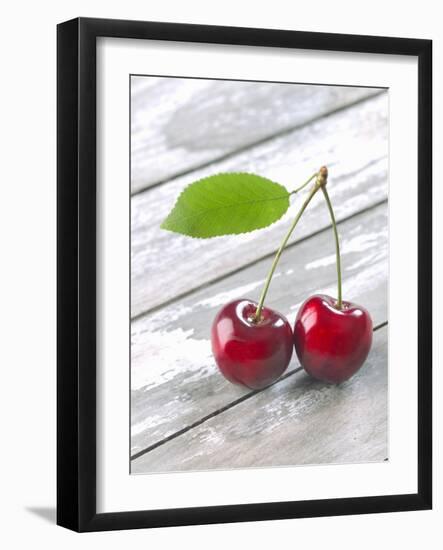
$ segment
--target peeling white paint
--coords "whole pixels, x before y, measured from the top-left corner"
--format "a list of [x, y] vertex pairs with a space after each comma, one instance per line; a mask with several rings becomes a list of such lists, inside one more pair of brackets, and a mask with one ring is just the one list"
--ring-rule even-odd
[[250, 292], [251, 292], [262, 285], [264, 281], [262, 279], [257, 281], [219, 293], [197, 302], [197, 306], [209, 307], [211, 308], [219, 306], [224, 305], [236, 299], [243, 298]]
[[365, 233], [359, 234], [352, 238], [348, 240], [345, 239], [343, 242], [343, 253], [347, 254], [352, 252], [359, 253], [369, 250], [375, 246], [379, 245], [381, 238], [385, 237], [386, 233], [385, 231], [375, 232]]
[[212, 357], [210, 341], [202, 339], [197, 340], [191, 337], [194, 331], [192, 329], [186, 331], [179, 328], [170, 331], [156, 331], [143, 334], [143, 346], [133, 346], [132, 355], [131, 384], [132, 391], [168, 382], [179, 375], [186, 375], [187, 382], [196, 377], [203, 378], [209, 376], [215, 367]]
[[[261, 288], [264, 283], [264, 278], [251, 283], [221, 292], [197, 302], [195, 306], [207, 307], [212, 308], [224, 305], [236, 299], [246, 298], [248, 294], [258, 288]], [[273, 280], [281, 276], [281, 272], [276, 272], [273, 277]]]
[[185, 316], [191, 314], [194, 308], [190, 306], [186, 306], [181, 303], [175, 303], [145, 317], [140, 321], [133, 322], [131, 325], [131, 336], [133, 339], [139, 337], [143, 332], [150, 331], [154, 331], [162, 328], [169, 324], [176, 322]]
[[[355, 236], [350, 239], [342, 239], [340, 250], [342, 257], [351, 253], [362, 253], [374, 249], [378, 249], [381, 241], [386, 235], [385, 231], [378, 232], [374, 232], [361, 234]], [[306, 264], [304, 269], [310, 270], [328, 266], [334, 264], [336, 260], [335, 253], [332, 253]], [[362, 263], [358, 265], [363, 265], [367, 258], [362, 258], [358, 261]], [[352, 269], [349, 265], [346, 269]]]
[[306, 270], [311, 270], [316, 269], [321, 267], [325, 267], [331, 265], [335, 263], [335, 254], [331, 254], [326, 256], [308, 263], [304, 266]]
[[143, 420], [131, 426], [131, 436], [133, 437], [149, 429], [156, 427], [164, 421], [164, 416], [160, 415], [153, 415], [151, 414]]

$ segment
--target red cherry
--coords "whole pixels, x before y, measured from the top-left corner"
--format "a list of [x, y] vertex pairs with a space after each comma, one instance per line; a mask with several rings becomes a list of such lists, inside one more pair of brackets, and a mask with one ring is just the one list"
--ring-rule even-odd
[[260, 323], [253, 320], [258, 305], [251, 300], [241, 299], [227, 304], [219, 311], [213, 322], [211, 334], [212, 349], [217, 365], [224, 376], [231, 382], [243, 385], [253, 389], [261, 389], [276, 380], [286, 369], [290, 361], [293, 351], [293, 338], [291, 326], [284, 316], [266, 307], [262, 309]]
[[360, 306], [343, 301], [341, 309], [337, 309], [335, 299], [325, 295], [314, 295], [305, 301], [299, 311], [295, 322], [294, 333], [294, 342], [297, 355], [302, 366], [311, 376], [320, 380], [332, 383], [339, 383], [348, 379], [360, 369], [368, 355], [372, 341], [372, 320], [367, 310]]

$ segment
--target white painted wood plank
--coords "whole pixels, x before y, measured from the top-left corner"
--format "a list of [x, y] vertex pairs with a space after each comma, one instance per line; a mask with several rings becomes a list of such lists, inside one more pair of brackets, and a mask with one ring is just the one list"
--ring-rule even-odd
[[387, 326], [375, 331], [373, 346], [365, 364], [357, 374], [345, 383], [338, 385], [330, 385], [313, 380], [304, 371], [300, 371], [250, 398], [210, 419], [194, 429], [170, 441], [133, 461], [130, 472], [135, 473], [284, 466], [308, 464], [332, 464], [381, 462], [388, 456], [387, 431]]
[[[132, 455], [152, 445], [251, 391], [226, 382], [218, 370], [213, 359], [210, 346], [210, 327], [218, 309], [231, 300], [244, 297], [257, 300], [264, 280], [271, 264], [271, 258], [267, 258], [166, 307], [133, 322], [131, 335], [132, 365], [131, 379], [132, 385], [131, 411], [132, 421]], [[342, 246], [344, 298], [364, 305], [371, 313], [375, 325], [387, 321], [388, 235], [387, 203], [385, 203], [338, 225]], [[331, 228], [291, 247], [283, 254], [269, 292], [267, 304], [286, 315], [292, 324], [300, 305], [309, 295], [319, 292], [336, 295], [336, 279], [334, 245]], [[288, 370], [299, 367], [295, 353]]]
[[300, 126], [314, 119], [376, 93], [380, 90], [367, 88], [244, 82], [134, 76], [131, 80], [131, 185], [134, 193], [161, 181], [165, 181], [181, 173], [186, 172], [283, 131]]
[[[268, 229], [239, 236], [220, 237], [215, 239], [193, 239], [162, 230], [160, 226], [182, 189], [190, 182], [215, 172], [240, 170], [258, 173], [294, 189], [324, 163], [330, 167], [329, 191], [339, 220], [378, 202], [387, 197], [388, 127], [387, 93], [357, 105], [223, 161], [133, 197], [132, 201], [131, 254], [131, 308], [133, 317], [249, 263], [277, 249], [284, 233], [299, 207], [301, 198], [297, 197], [285, 217]], [[303, 217], [294, 236], [295, 240], [305, 237], [327, 225], [328, 219], [321, 196], [315, 198]]]

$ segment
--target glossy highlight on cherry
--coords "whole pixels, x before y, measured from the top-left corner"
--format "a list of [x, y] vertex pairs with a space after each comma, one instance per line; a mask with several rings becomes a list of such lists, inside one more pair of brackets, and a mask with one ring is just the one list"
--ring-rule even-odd
[[296, 318], [294, 329], [294, 344], [299, 361], [308, 374], [317, 379], [331, 383], [341, 383], [348, 379], [358, 371], [366, 360], [371, 347], [373, 330], [372, 319], [366, 309], [350, 302], [343, 301], [341, 308], [337, 308], [337, 301], [326, 295], [314, 295], [307, 299], [301, 307]]
[[228, 303], [217, 314], [212, 325], [211, 336], [212, 349], [214, 357], [219, 369], [226, 379], [233, 383], [242, 385], [252, 389], [262, 389], [276, 380], [283, 374], [290, 362], [293, 352], [293, 336], [292, 329], [287, 319], [279, 313], [267, 307], [262, 307], [260, 320], [256, 321], [255, 316], [257, 308], [257, 303], [246, 299], [241, 299]]

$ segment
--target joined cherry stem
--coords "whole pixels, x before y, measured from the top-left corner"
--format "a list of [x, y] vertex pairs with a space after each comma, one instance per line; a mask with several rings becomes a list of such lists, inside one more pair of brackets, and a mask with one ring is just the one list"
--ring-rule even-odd
[[294, 194], [298, 192], [308, 185], [315, 177], [315, 183], [301, 207], [284, 238], [275, 256], [261, 293], [254, 317], [254, 322], [258, 323], [261, 319], [261, 315], [267, 293], [276, 268], [284, 249], [300, 219], [310, 202], [319, 189], [322, 189], [329, 210], [335, 238], [338, 290], [337, 309], [342, 309], [342, 292], [341, 267], [339, 241], [336, 221], [333, 209], [326, 187], [328, 172], [326, 167], [322, 167], [318, 172], [314, 174], [304, 183], [289, 194]]
[[334, 212], [326, 186], [322, 186], [322, 191], [327, 204], [332, 224], [334, 234], [336, 254], [337, 283], [337, 309], [342, 309], [342, 283], [341, 264], [341, 260], [339, 238], [338, 234], [337, 225]]
[[290, 237], [302, 215], [311, 200], [320, 187], [318, 183], [318, 173], [315, 173], [302, 185], [290, 194], [294, 194], [302, 189], [310, 183], [315, 178], [317, 178], [316, 182], [302, 205], [289, 229], [284, 238], [275, 256], [268, 275], [265, 282], [259, 301], [254, 317], [255, 322], [259, 322], [261, 319], [261, 314], [266, 296], [274, 273], [283, 251]]

